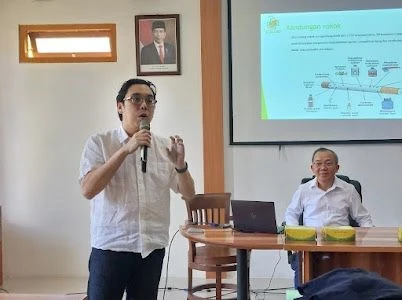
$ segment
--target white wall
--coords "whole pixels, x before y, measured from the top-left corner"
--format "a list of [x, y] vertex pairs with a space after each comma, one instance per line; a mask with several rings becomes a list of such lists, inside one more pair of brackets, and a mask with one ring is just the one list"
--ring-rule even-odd
[[[203, 192], [202, 147], [202, 120], [199, 1], [116, 0], [110, 9], [110, 0], [57, 0], [40, 2], [29, 0], [0, 0], [0, 35], [2, 39], [0, 62], [0, 198], [3, 211], [3, 256], [5, 276], [86, 276], [89, 247], [89, 203], [81, 196], [77, 182], [79, 161], [84, 142], [90, 134], [118, 126], [114, 97], [122, 82], [135, 76], [134, 14], [177, 13], [181, 14], [182, 76], [154, 76], [146, 78], [154, 81], [158, 88], [158, 102], [152, 129], [163, 135], [180, 134], [184, 137], [187, 148], [187, 159], [199, 192]], [[265, 200], [276, 201], [278, 223], [282, 220], [285, 209], [301, 178], [310, 174], [309, 165], [312, 152], [319, 145], [303, 146], [229, 146], [228, 119], [227, 62], [224, 62], [225, 148], [225, 182], [227, 191], [231, 191], [235, 199]], [[82, 22], [117, 22], [118, 42], [118, 63], [63, 64], [18, 64], [18, 24], [75, 23]], [[402, 226], [400, 197], [402, 190], [400, 171], [402, 167], [402, 148], [400, 144], [384, 145], [335, 145], [331, 147], [339, 154], [342, 173], [362, 181], [364, 203], [371, 212], [377, 226]], [[278, 278], [290, 278], [292, 274], [287, 264], [285, 251], [254, 251], [252, 255], [251, 277], [270, 277], [279, 258], [280, 262], [274, 276]], [[187, 241], [178, 234], [173, 241], [169, 266], [169, 276], [186, 277]], [[172, 212], [171, 237], [185, 218], [185, 208], [178, 196], [174, 195]], [[227, 56], [224, 45], [224, 61]]]
[[[165, 136], [180, 134], [186, 143], [187, 157], [198, 191], [203, 191], [202, 146], [200, 40], [200, 17], [198, 1], [116, 0], [74, 0], [64, 1], [0, 0], [0, 34], [1, 38], [0, 75], [0, 171], [0, 201], [3, 211], [3, 236], [4, 270], [6, 276], [86, 276], [89, 250], [89, 202], [81, 196], [78, 183], [78, 171], [81, 152], [85, 141], [91, 134], [119, 126], [116, 110], [115, 97], [123, 81], [136, 76], [134, 29], [134, 15], [180, 13], [181, 30], [182, 76], [149, 76], [145, 78], [154, 82], [158, 89], [158, 102], [151, 130]], [[18, 24], [75, 23], [101, 23], [117, 23], [118, 63], [54, 64], [18, 64]], [[169, 269], [171, 276], [185, 277], [186, 267], [187, 241], [178, 234], [173, 243]], [[171, 229], [172, 236], [186, 217], [185, 206], [179, 196], [174, 195], [172, 200]]]

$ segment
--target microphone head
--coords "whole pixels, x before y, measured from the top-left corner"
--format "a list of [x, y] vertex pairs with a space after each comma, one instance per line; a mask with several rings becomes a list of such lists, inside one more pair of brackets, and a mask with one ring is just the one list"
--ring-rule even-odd
[[141, 119], [140, 124], [140, 130], [144, 129], [149, 130], [150, 130], [150, 125], [149, 121], [145, 119]]

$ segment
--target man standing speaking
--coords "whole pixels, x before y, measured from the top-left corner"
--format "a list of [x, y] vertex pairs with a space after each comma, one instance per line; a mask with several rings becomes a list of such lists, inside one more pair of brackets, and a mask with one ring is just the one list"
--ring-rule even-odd
[[194, 183], [185, 160], [185, 150], [183, 140], [179, 135], [172, 135], [169, 139], [150, 132], [150, 123], [153, 118], [156, 106], [156, 87], [152, 82], [137, 78], [126, 80], [116, 96], [118, 116], [121, 122], [121, 126], [106, 132], [92, 135], [86, 142], [81, 159], [79, 180], [83, 196], [91, 201], [91, 251], [89, 263], [88, 300], [121, 300], [125, 290], [128, 300], [156, 300], [165, 251], [169, 238], [170, 210], [170, 190], [189, 198], [195, 194]]

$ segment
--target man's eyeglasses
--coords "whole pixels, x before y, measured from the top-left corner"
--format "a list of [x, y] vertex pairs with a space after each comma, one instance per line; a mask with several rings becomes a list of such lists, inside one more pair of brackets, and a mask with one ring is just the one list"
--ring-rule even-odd
[[131, 96], [124, 99], [122, 100], [127, 101], [129, 101], [134, 104], [139, 105], [141, 105], [144, 100], [146, 104], [150, 106], [154, 106], [157, 102], [153, 95], [151, 95], [135, 94], [137, 93], [131, 95]]
[[325, 162], [313, 162], [313, 165], [318, 168], [321, 168], [325, 166], [325, 167], [329, 168], [335, 166], [335, 162], [331, 161], [327, 161]]

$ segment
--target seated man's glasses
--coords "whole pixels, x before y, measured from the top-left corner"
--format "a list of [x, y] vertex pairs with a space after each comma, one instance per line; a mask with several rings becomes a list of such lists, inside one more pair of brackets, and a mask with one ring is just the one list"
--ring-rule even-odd
[[141, 105], [143, 101], [149, 106], [154, 106], [157, 102], [153, 95], [147, 95], [135, 93], [136, 94], [132, 94], [131, 96], [124, 99], [122, 100], [132, 102], [132, 103], [137, 105]]
[[313, 165], [318, 168], [321, 168], [325, 166], [325, 167], [329, 168], [335, 166], [335, 162], [331, 161], [327, 161], [323, 162], [316, 161], [312, 163], [314, 164]]

